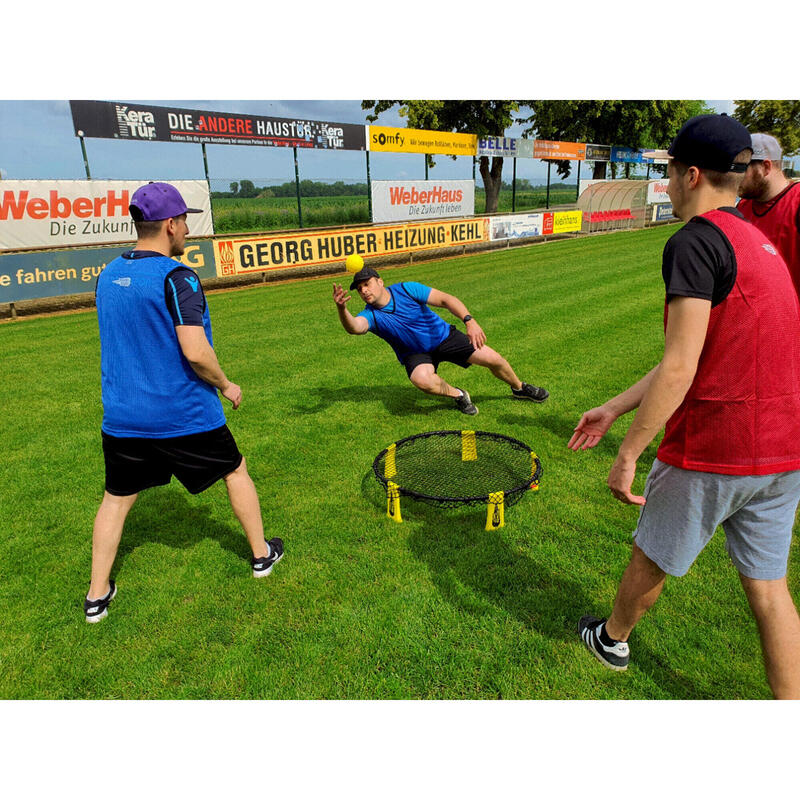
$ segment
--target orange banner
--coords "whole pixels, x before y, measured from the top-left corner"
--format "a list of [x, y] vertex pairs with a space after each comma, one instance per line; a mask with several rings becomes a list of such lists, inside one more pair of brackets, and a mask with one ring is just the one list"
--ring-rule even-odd
[[540, 140], [534, 140], [533, 158], [556, 160], [585, 160], [586, 156], [586, 143], [580, 143]]
[[424, 249], [458, 246], [488, 241], [488, 218], [471, 218], [462, 220], [403, 225], [365, 227], [334, 231], [330, 230], [269, 236], [253, 236], [214, 240], [218, 277], [336, 262], [343, 262], [349, 254], [358, 254], [365, 257], [378, 256]]

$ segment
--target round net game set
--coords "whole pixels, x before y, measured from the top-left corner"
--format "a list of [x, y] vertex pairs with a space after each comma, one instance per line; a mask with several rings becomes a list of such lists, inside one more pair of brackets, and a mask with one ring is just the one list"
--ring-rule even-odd
[[479, 505], [487, 505], [486, 531], [504, 527], [504, 508], [516, 504], [528, 490], [537, 490], [542, 472], [541, 462], [532, 449], [520, 441], [502, 434], [481, 431], [449, 430], [416, 434], [393, 443], [379, 454], [373, 462], [374, 475], [387, 491], [387, 516], [401, 523], [400, 497], [404, 496], [444, 508]]

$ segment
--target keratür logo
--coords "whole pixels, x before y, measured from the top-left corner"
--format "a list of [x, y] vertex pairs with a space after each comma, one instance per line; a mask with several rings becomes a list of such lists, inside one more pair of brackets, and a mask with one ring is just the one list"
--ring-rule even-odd
[[116, 112], [120, 136], [128, 138], [136, 138], [150, 140], [156, 137], [155, 121], [153, 113], [148, 111], [138, 111], [127, 106], [116, 105]]

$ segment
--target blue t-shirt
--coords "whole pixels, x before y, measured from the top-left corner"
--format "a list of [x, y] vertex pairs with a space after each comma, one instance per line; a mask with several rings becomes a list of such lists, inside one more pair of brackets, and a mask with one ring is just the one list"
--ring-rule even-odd
[[450, 335], [451, 325], [430, 309], [426, 304], [432, 288], [416, 282], [400, 282], [386, 287], [392, 298], [382, 309], [370, 304], [356, 316], [366, 318], [369, 324], [369, 331], [381, 337], [391, 345], [401, 363], [411, 354], [432, 352]]
[[101, 383], [104, 414], [102, 428], [105, 433], [116, 437], [169, 438], [210, 431], [225, 424], [225, 417], [216, 388], [199, 378], [180, 350], [175, 325], [202, 325], [209, 344], [213, 345], [209, 313], [199, 280], [193, 272], [171, 258], [149, 251], [130, 251], [111, 261], [97, 279], [96, 300], [101, 347]]

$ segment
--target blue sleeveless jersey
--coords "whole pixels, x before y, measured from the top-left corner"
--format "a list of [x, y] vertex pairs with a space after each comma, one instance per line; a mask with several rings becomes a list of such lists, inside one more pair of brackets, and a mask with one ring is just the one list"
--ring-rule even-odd
[[[209, 431], [224, 425], [226, 420], [216, 388], [198, 377], [181, 352], [173, 320], [166, 303], [165, 284], [167, 276], [182, 264], [165, 256], [130, 259], [122, 256], [112, 260], [97, 279], [96, 302], [101, 344], [101, 382], [104, 413], [102, 430], [109, 435], [120, 437], [167, 438]], [[209, 311], [206, 305], [203, 315], [203, 325], [208, 342], [213, 345]]]
[[438, 347], [449, 335], [451, 326], [424, 303], [430, 293], [430, 288], [413, 282], [403, 282], [386, 287], [393, 299], [381, 309], [369, 304], [358, 316], [366, 317], [370, 325], [369, 330], [388, 342], [394, 350], [398, 359], [402, 364], [407, 355], [430, 352]]

